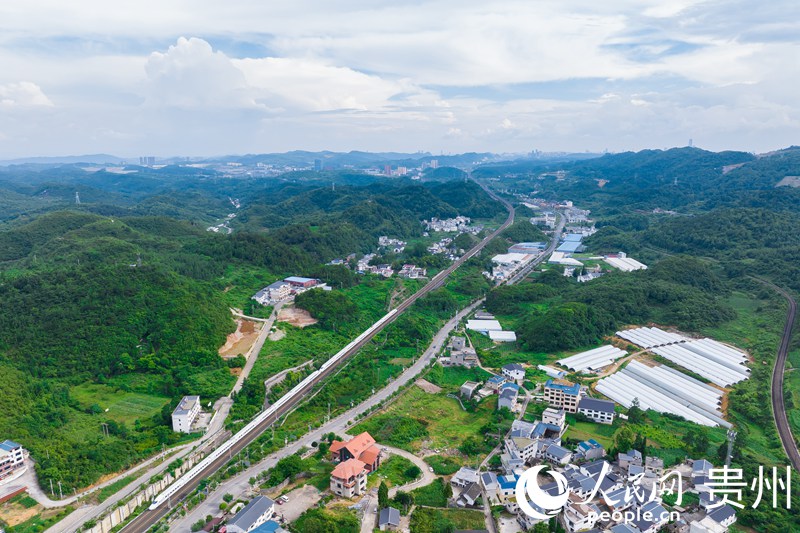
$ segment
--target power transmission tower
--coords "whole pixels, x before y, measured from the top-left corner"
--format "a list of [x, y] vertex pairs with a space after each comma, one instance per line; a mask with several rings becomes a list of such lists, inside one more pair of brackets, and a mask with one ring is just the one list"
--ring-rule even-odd
[[81, 203], [79, 193], [77, 190], [75, 193], [75, 202], [76, 204], [80, 204]]

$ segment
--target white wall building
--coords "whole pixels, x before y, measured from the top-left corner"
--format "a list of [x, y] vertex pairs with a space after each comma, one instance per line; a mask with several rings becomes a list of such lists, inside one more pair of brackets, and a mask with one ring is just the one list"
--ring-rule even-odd
[[175, 432], [191, 433], [191, 427], [200, 412], [200, 396], [184, 396], [172, 414], [172, 425]]

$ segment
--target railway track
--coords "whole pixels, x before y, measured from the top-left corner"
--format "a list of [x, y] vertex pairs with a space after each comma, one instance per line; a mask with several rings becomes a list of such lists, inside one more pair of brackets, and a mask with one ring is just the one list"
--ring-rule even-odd
[[784, 386], [785, 368], [797, 312], [797, 304], [793, 297], [785, 290], [765, 280], [755, 278], [769, 286], [785, 298], [789, 306], [780, 344], [772, 374], [771, 391], [771, 398], [774, 418], [777, 429], [786, 454], [791, 464], [796, 471], [800, 472], [800, 453], [789, 423], [785, 405]]
[[222, 468], [228, 461], [256, 439], [275, 422], [298, 405], [311, 391], [351, 358], [375, 336], [393, 322], [419, 299], [443, 285], [449, 275], [457, 269], [465, 262], [476, 255], [495, 237], [514, 222], [515, 208], [508, 202], [479, 184], [489, 196], [503, 204], [509, 213], [503, 224], [452, 264], [431, 279], [425, 286], [405, 300], [394, 310], [384, 317], [346, 351], [335, 364], [323, 366], [315, 378], [299, 389], [290, 391], [287, 396], [291, 395], [271, 414], [249, 429], [245, 428], [231, 438], [234, 441], [225, 454], [200, 467], [198, 471], [189, 471], [184, 476], [192, 475], [188, 482], [177, 480], [173, 486], [180, 485], [166, 500], [166, 505], [155, 503], [123, 528], [125, 533], [144, 533], [169, 512], [173, 505], [187, 497], [201, 482]]

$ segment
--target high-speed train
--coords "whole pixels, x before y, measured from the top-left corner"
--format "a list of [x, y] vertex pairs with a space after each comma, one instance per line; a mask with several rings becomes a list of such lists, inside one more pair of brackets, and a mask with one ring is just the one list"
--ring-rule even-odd
[[230, 450], [233, 446], [251, 433], [266, 419], [277, 412], [290, 401], [303, 394], [319, 380], [327, 370], [338, 363], [349, 354], [349, 352], [368, 336], [381, 327], [397, 313], [398, 309], [393, 309], [376, 322], [328, 360], [317, 370], [313, 372], [273, 404], [257, 416], [236, 434], [226, 441], [161, 493], [154, 498], [149, 509], [154, 510], [167, 501], [189, 482], [195, 478], [211, 464]]

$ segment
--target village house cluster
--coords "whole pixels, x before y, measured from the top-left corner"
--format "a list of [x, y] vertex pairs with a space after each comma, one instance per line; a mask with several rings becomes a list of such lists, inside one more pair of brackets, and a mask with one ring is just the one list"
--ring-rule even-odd
[[[563, 437], [568, 428], [566, 413], [579, 413], [599, 423], [610, 424], [614, 417], [614, 403], [589, 397], [579, 385], [546, 381], [542, 396], [549, 405], [534, 423], [516, 418], [504, 440], [499, 470], [482, 471], [463, 466], [451, 479], [455, 504], [460, 507], [478, 507], [485, 496], [491, 505], [502, 505], [507, 512], [516, 516], [519, 526], [525, 530], [531, 529], [542, 520], [530, 516], [521, 509], [516, 498], [517, 481], [529, 467], [542, 464], [562, 475], [567, 481], [568, 498], [557, 519], [568, 533], [653, 533], [663, 530], [676, 533], [724, 533], [736, 520], [735, 509], [711, 494], [710, 471], [715, 467], [703, 459], [685, 461], [674, 468], [676, 484], [669, 487], [677, 494], [693, 494], [699, 503], [682, 506], [675, 502], [672, 506], [663, 500], [663, 493], [657, 490], [654, 498], [650, 498], [655, 483], [657, 487], [665, 474], [664, 461], [656, 456], [644, 456], [638, 449], [619, 453], [615, 458], [609, 458], [603, 446], [594, 439], [583, 441], [574, 446], [565, 446]], [[503, 366], [503, 373], [489, 379], [485, 388], [502, 396], [507, 387], [522, 378], [521, 365]], [[558, 482], [552, 481], [540, 485], [542, 490], [553, 497], [559, 494]], [[475, 394], [476, 384], [467, 383], [462, 387], [462, 396]]]
[[427, 231], [432, 232], [452, 232], [478, 234], [483, 228], [483, 226], [470, 226], [471, 220], [469, 217], [461, 216], [454, 217], [456, 218], [440, 219], [434, 217], [423, 222]]

